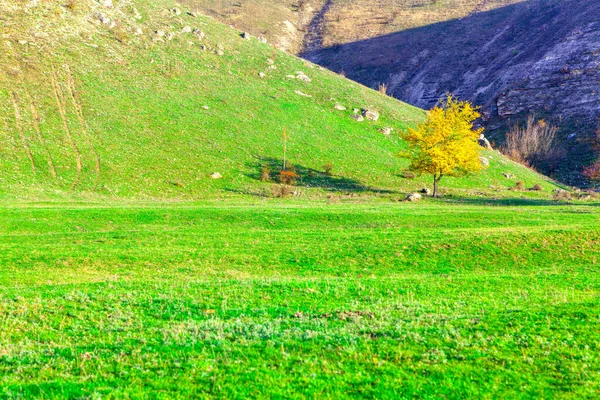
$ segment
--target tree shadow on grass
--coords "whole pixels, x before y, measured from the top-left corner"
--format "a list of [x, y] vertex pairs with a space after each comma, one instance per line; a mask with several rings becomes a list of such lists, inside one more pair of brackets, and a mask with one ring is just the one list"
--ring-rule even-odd
[[[297, 175], [297, 179], [291, 186], [319, 188], [336, 193], [360, 193], [383, 194], [394, 194], [398, 192], [385, 189], [376, 188], [365, 185], [355, 179], [344, 177], [310, 168], [297, 164], [288, 163], [286, 169], [293, 172]], [[250, 172], [245, 175], [256, 180], [265, 180], [266, 176], [263, 176], [263, 171], [268, 171], [269, 181], [276, 183], [287, 183], [280, 180], [280, 174], [283, 169], [283, 160], [275, 158], [265, 157], [257, 157], [256, 161], [248, 163], [247, 165]]]

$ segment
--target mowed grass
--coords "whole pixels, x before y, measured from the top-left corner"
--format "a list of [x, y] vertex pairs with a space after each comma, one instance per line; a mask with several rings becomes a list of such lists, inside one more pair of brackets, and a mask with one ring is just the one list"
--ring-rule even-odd
[[524, 202], [519, 207], [453, 203], [351, 203], [247, 202], [238, 203], [172, 204], [143, 203], [6, 205], [0, 210], [0, 388], [1, 398], [179, 398], [206, 397], [329, 398], [352, 397], [393, 398], [592, 398], [600, 395], [600, 279], [599, 275], [600, 245], [599, 210], [596, 205], [563, 206]]

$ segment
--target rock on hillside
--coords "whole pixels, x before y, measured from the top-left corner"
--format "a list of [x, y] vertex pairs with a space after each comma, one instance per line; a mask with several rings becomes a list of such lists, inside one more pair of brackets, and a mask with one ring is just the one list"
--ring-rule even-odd
[[590, 156], [584, 135], [596, 131], [600, 109], [600, 0], [536, 0], [524, 2], [450, 21], [308, 53], [306, 57], [336, 71], [343, 71], [350, 78], [374, 88], [381, 83], [387, 84], [389, 94], [420, 107], [427, 108], [433, 106], [444, 92], [450, 91], [484, 106], [484, 120], [492, 140], [501, 141], [506, 127], [532, 113], [551, 120], [560, 125], [565, 147], [569, 152], [569, 162], [559, 173], [562, 179], [573, 184], [582, 183], [578, 172]]

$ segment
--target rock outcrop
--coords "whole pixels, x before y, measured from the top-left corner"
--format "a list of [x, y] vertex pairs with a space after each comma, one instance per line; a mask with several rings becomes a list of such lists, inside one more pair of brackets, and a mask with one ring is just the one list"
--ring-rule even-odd
[[[600, 0], [531, 0], [472, 15], [464, 18], [312, 52], [303, 55], [311, 60], [336, 71], [343, 71], [350, 78], [374, 88], [386, 82], [389, 94], [422, 108], [430, 108], [448, 91], [482, 106], [482, 123], [487, 129], [487, 133], [496, 143], [502, 143], [504, 134], [511, 125], [522, 121], [530, 114], [535, 114], [560, 126], [562, 139], [577, 132], [577, 138], [596, 131], [600, 113]], [[579, 172], [590, 155], [582, 138], [563, 142], [570, 154], [570, 161], [561, 177], [567, 182], [577, 184]], [[575, 175], [563, 174], [575, 170]]]

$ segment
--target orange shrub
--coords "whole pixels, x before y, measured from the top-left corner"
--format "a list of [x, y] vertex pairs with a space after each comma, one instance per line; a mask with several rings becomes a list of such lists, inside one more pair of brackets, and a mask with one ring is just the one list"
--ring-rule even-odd
[[282, 170], [279, 175], [279, 179], [280, 183], [284, 184], [295, 185], [296, 181], [299, 177], [300, 176], [293, 171], [287, 170]]

